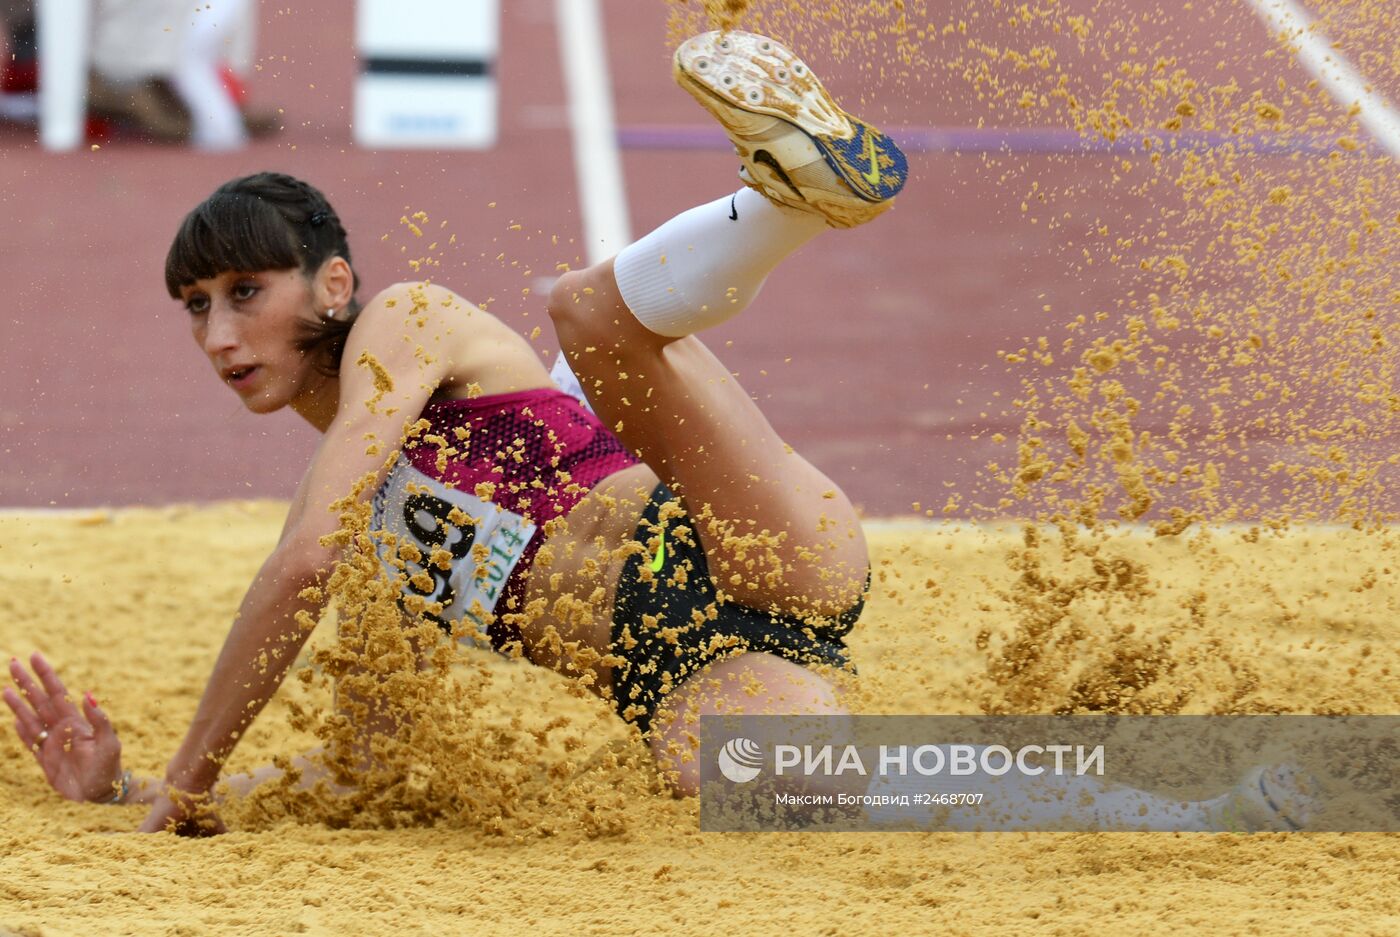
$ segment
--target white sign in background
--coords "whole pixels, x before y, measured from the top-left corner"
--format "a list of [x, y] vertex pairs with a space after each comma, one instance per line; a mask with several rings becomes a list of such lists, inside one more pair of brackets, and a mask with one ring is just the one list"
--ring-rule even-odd
[[[499, 0], [359, 0], [357, 7], [357, 47], [362, 65], [355, 92], [355, 139], [358, 145], [375, 148], [454, 148], [485, 149], [494, 146], [498, 135], [498, 95], [495, 71], [500, 42]], [[394, 63], [400, 70], [370, 69], [371, 62]], [[467, 66], [474, 63], [484, 66], [481, 74], [466, 74]]]

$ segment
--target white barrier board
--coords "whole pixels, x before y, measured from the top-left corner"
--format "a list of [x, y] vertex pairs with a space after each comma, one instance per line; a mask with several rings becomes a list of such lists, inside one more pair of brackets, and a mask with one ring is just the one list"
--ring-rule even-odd
[[498, 98], [495, 71], [500, 38], [499, 0], [359, 0], [357, 7], [357, 42], [361, 68], [355, 95], [355, 137], [357, 144], [377, 148], [489, 148], [496, 143]]

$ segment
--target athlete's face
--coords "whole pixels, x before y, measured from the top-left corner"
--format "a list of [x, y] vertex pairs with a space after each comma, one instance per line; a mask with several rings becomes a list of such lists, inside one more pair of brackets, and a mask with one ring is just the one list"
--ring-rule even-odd
[[312, 281], [298, 269], [245, 273], [229, 271], [182, 288], [180, 296], [189, 314], [192, 334], [221, 380], [237, 393], [248, 410], [265, 414], [306, 400], [309, 396], [327, 388], [328, 379], [317, 371], [311, 358], [296, 347], [306, 323], [317, 317], [316, 292]]

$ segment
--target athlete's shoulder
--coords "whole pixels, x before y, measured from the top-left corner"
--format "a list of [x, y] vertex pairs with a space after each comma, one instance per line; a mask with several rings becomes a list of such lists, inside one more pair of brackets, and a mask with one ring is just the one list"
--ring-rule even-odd
[[406, 281], [393, 284], [379, 291], [364, 307], [361, 316], [387, 322], [392, 321], [419, 328], [426, 327], [432, 320], [457, 318], [464, 315], [489, 315], [477, 306], [450, 289], [434, 283], [422, 281]]
[[360, 369], [343, 366], [361, 361], [367, 354], [392, 381], [414, 376], [433, 385], [446, 378], [470, 341], [469, 316], [480, 311], [452, 291], [433, 283], [396, 283], [378, 292], [359, 312], [345, 342], [341, 372], [343, 390], [347, 381], [354, 382]]
[[430, 345], [461, 344], [493, 317], [450, 289], [428, 282], [404, 282], [394, 284], [378, 292], [361, 310], [347, 340], [347, 348], [385, 349], [389, 345], [406, 344], [425, 348]]
[[344, 360], [355, 361], [368, 352], [395, 379], [402, 375], [427, 373], [437, 383], [454, 387], [477, 384], [488, 392], [495, 386], [543, 386], [549, 380], [529, 343], [508, 325], [447, 288], [435, 284], [405, 282], [380, 291], [362, 310], [346, 342]]

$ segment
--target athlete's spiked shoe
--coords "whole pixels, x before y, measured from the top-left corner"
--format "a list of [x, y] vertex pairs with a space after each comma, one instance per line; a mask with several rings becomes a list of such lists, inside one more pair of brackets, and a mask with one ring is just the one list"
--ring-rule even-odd
[[727, 131], [744, 165], [740, 178], [776, 203], [821, 214], [832, 227], [845, 228], [865, 223], [887, 209], [908, 178], [907, 158], [887, 135], [840, 109], [806, 65], [790, 50], [772, 39], [751, 33], [715, 31], [695, 36], [683, 43], [675, 54], [674, 73], [679, 84], [715, 115]]

